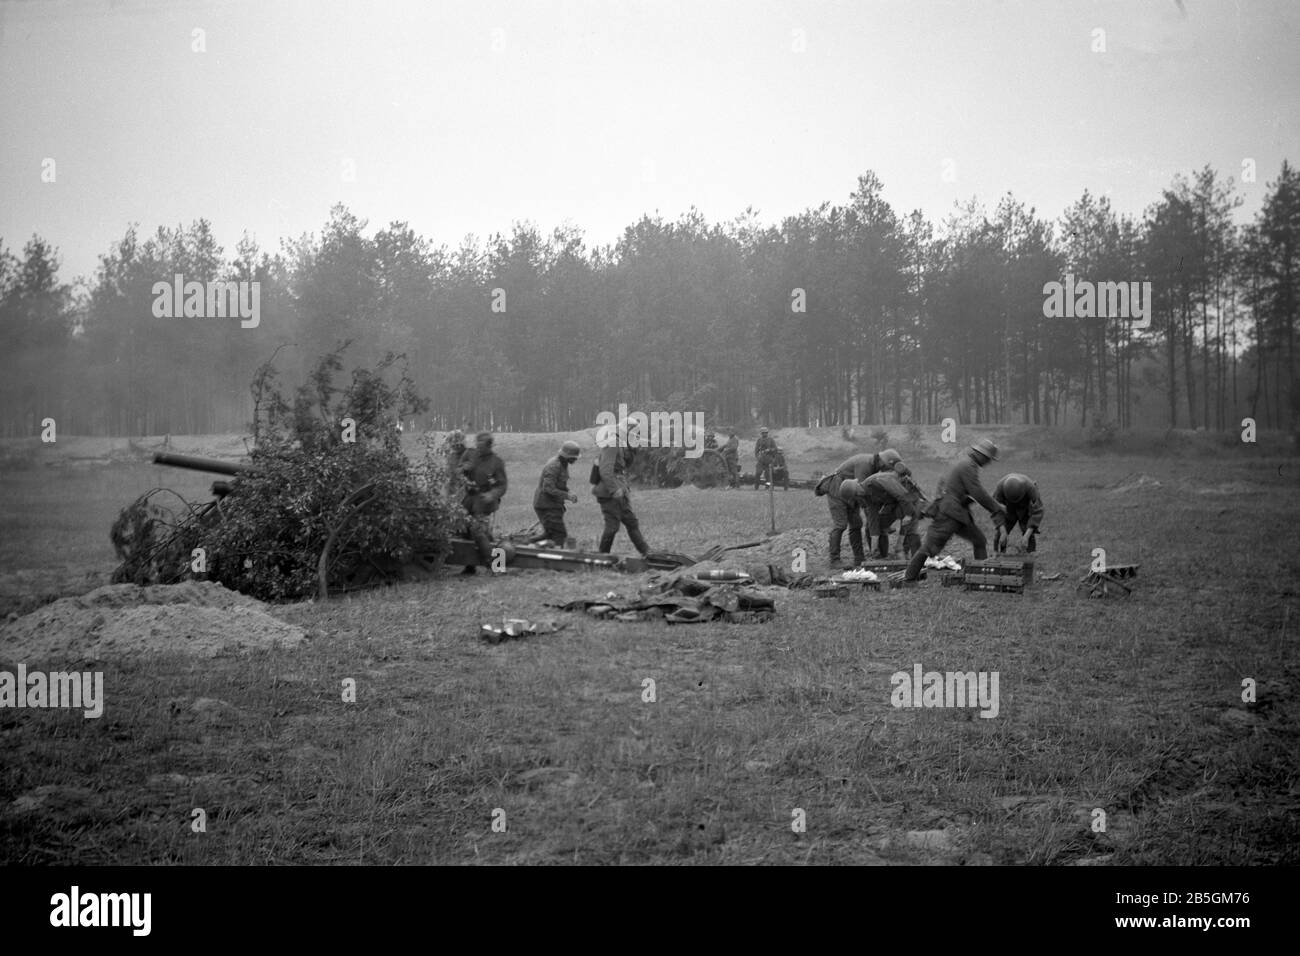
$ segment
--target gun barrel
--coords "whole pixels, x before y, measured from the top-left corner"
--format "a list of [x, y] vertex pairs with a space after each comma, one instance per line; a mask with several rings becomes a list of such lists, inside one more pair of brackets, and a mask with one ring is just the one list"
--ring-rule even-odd
[[255, 470], [251, 466], [207, 458], [163, 452], [156, 452], [153, 457], [153, 463], [191, 470], [237, 477], [250, 474]]

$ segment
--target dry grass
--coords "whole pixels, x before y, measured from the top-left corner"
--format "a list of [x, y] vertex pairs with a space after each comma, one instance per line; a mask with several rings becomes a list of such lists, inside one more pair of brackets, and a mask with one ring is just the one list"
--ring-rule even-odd
[[[58, 711], [0, 710], [0, 807], [46, 784], [77, 788], [26, 816], [0, 810], [0, 860], [29, 863], [791, 863], [872, 862], [1261, 864], [1300, 861], [1295, 625], [1298, 560], [1275, 545], [1275, 530], [1300, 518], [1292, 461], [1256, 458], [1250, 449], [1215, 460], [1008, 461], [991, 471], [1026, 470], [1041, 483], [1049, 511], [1037, 571], [1063, 575], [1022, 595], [964, 594], [931, 582], [912, 592], [857, 593], [848, 603], [784, 593], [770, 625], [619, 624], [546, 610], [544, 602], [635, 588], [637, 577], [520, 572], [503, 579], [444, 577], [345, 600], [275, 609], [316, 636], [305, 649], [199, 662], [177, 656], [105, 664], [106, 712], [100, 721]], [[43, 567], [51, 577], [110, 564], [106, 530], [118, 506], [159, 481], [155, 469], [119, 466], [90, 473], [12, 472], [0, 510], [0, 568]], [[688, 551], [710, 542], [753, 539], [767, 529], [766, 494], [684, 489], [634, 497], [651, 544]], [[969, 710], [893, 709], [889, 675], [919, 662], [927, 669], [1000, 672], [1000, 716], [985, 721]], [[1072, 591], [1097, 546], [1114, 562], [1142, 561], [1137, 593], [1127, 601], [1085, 601]], [[515, 482], [499, 524], [511, 529], [531, 523], [531, 489], [546, 450], [502, 445]], [[492, 647], [475, 640], [478, 624], [508, 616], [567, 620], [569, 629]], [[806, 492], [777, 493], [778, 528], [824, 525], [825, 504]], [[599, 533], [598, 512], [585, 493], [570, 527], [585, 541]], [[1133, 471], [1161, 480], [1162, 489], [1115, 496], [1108, 488]], [[920, 849], [905, 834], [944, 829], [948, 847]], [[1240, 702], [1242, 678], [1258, 681], [1258, 704]], [[207, 833], [190, 832], [192, 808], [207, 810]], [[935, 461], [916, 469], [928, 489], [943, 467]], [[357, 681], [357, 703], [341, 701], [343, 679]], [[1106, 810], [1106, 833], [1089, 828], [1093, 808]], [[793, 809], [806, 811], [807, 833], [791, 832]], [[657, 702], [642, 702], [643, 679], [655, 679]], [[507, 832], [492, 832], [493, 809], [505, 810]], [[198, 697], [228, 703], [193, 709]]]

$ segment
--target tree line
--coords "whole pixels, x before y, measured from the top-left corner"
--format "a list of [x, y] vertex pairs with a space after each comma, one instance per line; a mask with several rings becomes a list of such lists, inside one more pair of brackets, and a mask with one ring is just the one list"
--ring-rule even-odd
[[[349, 358], [360, 366], [397, 352], [431, 406], [419, 426], [569, 431], [590, 426], [598, 412], [616, 407], [698, 409], [721, 426], [937, 422], [950, 415], [963, 422], [1234, 428], [1248, 414], [1263, 428], [1295, 428], [1300, 419], [1294, 346], [1300, 285], [1300, 176], [1284, 161], [1253, 222], [1236, 224], [1237, 186], [1210, 167], [1176, 178], [1139, 217], [1117, 214], [1106, 198], [1087, 191], [1052, 222], [1007, 193], [991, 212], [973, 199], [935, 225], [918, 212], [900, 216], [882, 197], [882, 182], [866, 172], [844, 204], [826, 203], [768, 225], [751, 208], [731, 221], [711, 224], [694, 208], [673, 220], [644, 215], [611, 245], [590, 247], [579, 230], [566, 226], [545, 235], [526, 222], [482, 242], [469, 236], [457, 247], [435, 246], [400, 221], [374, 232], [348, 208], [335, 205], [323, 230], [262, 251], [246, 234], [227, 258], [205, 219], [143, 237], [135, 224], [102, 255], [94, 278], [73, 286], [60, 279], [58, 252], [36, 235], [17, 254], [0, 240], [0, 426], [5, 436], [36, 435], [44, 418], [55, 417], [61, 434], [128, 435], [246, 431], [253, 417], [252, 379], [273, 353], [301, 382], [323, 354], [350, 340]], [[1045, 285], [1068, 275], [1095, 282], [1151, 282], [1151, 319], [1146, 328], [1126, 317], [1045, 316]], [[156, 285], [184, 281], [259, 282], [261, 322], [249, 329], [236, 318], [159, 317]]]

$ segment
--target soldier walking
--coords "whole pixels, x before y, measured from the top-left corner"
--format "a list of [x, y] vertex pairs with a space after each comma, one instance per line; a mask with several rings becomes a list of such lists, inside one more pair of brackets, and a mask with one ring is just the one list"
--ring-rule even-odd
[[[629, 538], [638, 552], [644, 557], [651, 550], [641, 534], [638, 520], [630, 505], [630, 490], [627, 473], [631, 463], [632, 449], [624, 447], [621, 441], [601, 449], [598, 458], [597, 467], [600, 480], [593, 488], [593, 492], [600, 506], [604, 522], [604, 528], [598, 550], [603, 553], [610, 553], [620, 526], [625, 527]], [[619, 432], [620, 440], [625, 436], [625, 426], [620, 423]]]
[[565, 441], [557, 455], [544, 466], [534, 498], [533, 506], [543, 529], [543, 534], [538, 540], [562, 548], [571, 546], [564, 520], [566, 502], [577, 503], [577, 496], [568, 491], [569, 468], [580, 455], [580, 447], [575, 441]]
[[1005, 508], [991, 497], [981, 484], [978, 470], [997, 458], [997, 446], [989, 439], [981, 439], [970, 447], [939, 484], [935, 508], [937, 512], [921, 547], [912, 557], [904, 576], [904, 581], [914, 581], [918, 579], [927, 558], [937, 556], [954, 534], [971, 542], [976, 560], [987, 559], [987, 539], [976, 523], [970, 509], [972, 501], [977, 502], [996, 517], [1005, 514]]

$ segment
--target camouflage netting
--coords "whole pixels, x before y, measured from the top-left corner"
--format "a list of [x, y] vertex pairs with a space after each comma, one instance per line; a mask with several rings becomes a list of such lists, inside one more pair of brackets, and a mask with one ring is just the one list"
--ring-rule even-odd
[[786, 584], [797, 574], [793, 569], [796, 549], [803, 549], [809, 571], [826, 559], [826, 529], [804, 528], [783, 532], [754, 547], [726, 552], [717, 559], [702, 561], [686, 569], [689, 574], [709, 570], [734, 570], [747, 572], [758, 584]]

